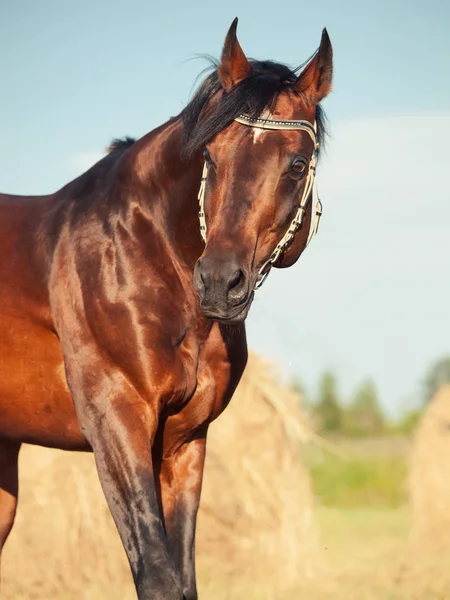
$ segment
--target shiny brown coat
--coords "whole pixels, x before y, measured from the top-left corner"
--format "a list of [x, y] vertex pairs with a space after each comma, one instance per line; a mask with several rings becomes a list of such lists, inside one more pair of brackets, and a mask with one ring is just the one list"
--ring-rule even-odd
[[[133, 144], [117, 144], [101, 162], [53, 195], [38, 197], [0, 196], [0, 553], [13, 524], [18, 494], [17, 458], [21, 442], [71, 450], [93, 451], [101, 483], [130, 563], [139, 600], [197, 599], [194, 564], [194, 539], [208, 425], [227, 405], [245, 367], [247, 355], [244, 321], [251, 303], [258, 268], [268, 256], [294, 212], [302, 182], [280, 175], [291, 153], [310, 155], [313, 150], [308, 136], [298, 132], [271, 132], [256, 140], [235, 122], [208, 141], [208, 152], [214, 167], [207, 189], [208, 241], [205, 249], [198, 230], [197, 197], [203, 161], [201, 149], [185, 157], [183, 135], [185, 123], [181, 114]], [[298, 95], [279, 94], [272, 113], [280, 118], [314, 119], [317, 104], [328, 93], [331, 80], [331, 46], [325, 33], [318, 53], [297, 81]], [[214, 96], [211, 105], [249, 76], [251, 68], [236, 39], [234, 22], [227, 37], [217, 75], [223, 90]], [[297, 260], [304, 247], [311, 214], [278, 267], [288, 266]], [[251, 201], [256, 194], [261, 199], [257, 205]]]

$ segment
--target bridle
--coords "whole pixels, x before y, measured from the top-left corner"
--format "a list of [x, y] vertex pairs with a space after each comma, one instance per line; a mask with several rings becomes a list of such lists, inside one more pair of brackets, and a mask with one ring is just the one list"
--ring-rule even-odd
[[[319, 144], [317, 139], [316, 122], [313, 126], [310, 122], [303, 120], [275, 120], [253, 117], [243, 114], [233, 120], [243, 125], [251, 127], [269, 130], [299, 130], [306, 131], [310, 136], [314, 144], [314, 149], [308, 167], [303, 193], [297, 211], [284, 236], [278, 243], [270, 256], [260, 268], [254, 290], [259, 289], [267, 277], [272, 267], [292, 242], [303, 221], [310, 198], [315, 208], [314, 218], [311, 218], [310, 230], [307, 239], [306, 248], [317, 231], [322, 213], [322, 205], [318, 195], [316, 180], [316, 168]], [[200, 231], [204, 243], [206, 243], [206, 223], [204, 203], [208, 168], [208, 164], [205, 160], [202, 175], [200, 189], [198, 194]]]

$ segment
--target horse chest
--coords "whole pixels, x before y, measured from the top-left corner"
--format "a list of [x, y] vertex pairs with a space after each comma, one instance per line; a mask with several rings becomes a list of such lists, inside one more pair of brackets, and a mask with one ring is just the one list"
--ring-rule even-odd
[[177, 380], [174, 384], [175, 391], [169, 404], [172, 409], [178, 410], [182, 408], [184, 413], [190, 413], [194, 420], [202, 421], [211, 420], [217, 416], [223, 408], [223, 400], [230, 378], [230, 363], [227, 351], [227, 347], [218, 331], [218, 327], [214, 325], [203, 344], [199, 342], [198, 332], [192, 332], [188, 333], [178, 349], [177, 355], [178, 359]]

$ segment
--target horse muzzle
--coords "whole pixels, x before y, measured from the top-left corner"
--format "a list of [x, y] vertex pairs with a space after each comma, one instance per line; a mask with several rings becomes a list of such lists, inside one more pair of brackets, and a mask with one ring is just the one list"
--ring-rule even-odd
[[235, 263], [230, 261], [222, 261], [214, 258], [204, 257], [197, 261], [194, 272], [194, 287], [199, 297], [202, 311], [207, 318], [228, 324], [238, 324], [246, 319], [253, 297], [253, 289], [250, 283], [250, 278], [246, 270]]

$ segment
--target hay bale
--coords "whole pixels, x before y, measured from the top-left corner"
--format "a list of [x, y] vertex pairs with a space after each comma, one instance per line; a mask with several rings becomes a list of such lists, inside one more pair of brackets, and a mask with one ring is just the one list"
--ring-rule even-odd
[[127, 559], [101, 489], [92, 454], [66, 452], [31, 446], [24, 446], [21, 451], [19, 467], [20, 478], [19, 489], [19, 507], [15, 525], [2, 556], [2, 583], [1, 598], [5, 600], [43, 600], [49, 598], [87, 600], [106, 598], [113, 600], [135, 600], [135, 594]]
[[409, 481], [409, 489], [413, 520], [413, 540], [419, 543], [438, 547], [445, 546], [450, 547], [450, 385], [446, 385], [439, 390], [426, 408], [420, 423], [415, 434], [411, 457]]
[[270, 364], [254, 354], [250, 354], [248, 365], [230, 405], [221, 417], [211, 425], [208, 440], [206, 465], [197, 535], [199, 560], [220, 559], [220, 565], [235, 575], [251, 576], [261, 582], [270, 579], [271, 585], [277, 581], [288, 585], [303, 575], [310, 562], [314, 541], [313, 512], [313, 497], [310, 480], [301, 460], [301, 444], [310, 440], [310, 428], [300, 409], [302, 399], [288, 387], [281, 386]]
[[[224, 588], [235, 582], [235, 575], [257, 576], [261, 584], [279, 580], [286, 584], [303, 572], [311, 554], [312, 518], [312, 496], [309, 479], [300, 460], [300, 444], [309, 437], [308, 427], [299, 409], [300, 397], [280, 385], [265, 361], [251, 354], [247, 370], [233, 400], [225, 412], [211, 427], [208, 444], [206, 472], [199, 519], [197, 549], [200, 586], [206, 597], [211, 597], [210, 590], [217, 590], [217, 579], [223, 574]], [[127, 560], [99, 483], [92, 455], [25, 446], [21, 451], [19, 509], [15, 527], [2, 556], [2, 599], [38, 600], [50, 598], [88, 600], [107, 597], [111, 600], [131, 600], [135, 595]], [[247, 597], [240, 590], [226, 597]], [[210, 587], [206, 580], [213, 577]], [[250, 580], [253, 589], [256, 580]]]

